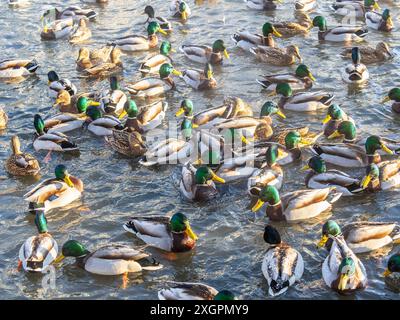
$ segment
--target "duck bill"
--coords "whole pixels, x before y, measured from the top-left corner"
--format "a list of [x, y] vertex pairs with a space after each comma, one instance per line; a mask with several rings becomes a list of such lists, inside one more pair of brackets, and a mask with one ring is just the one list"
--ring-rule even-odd
[[60, 263], [63, 259], [64, 261], [65, 256], [62, 254], [60, 254], [54, 261], [54, 263]]
[[225, 183], [225, 180], [218, 176], [214, 173], [212, 173], [212, 180], [223, 184]]
[[385, 103], [391, 100], [389, 96], [386, 96], [381, 102], [381, 103]]
[[337, 131], [339, 130], [335, 130], [332, 134], [328, 136], [328, 139], [333, 139], [341, 136], [341, 134]]
[[74, 187], [74, 185], [72, 181], [71, 180], [69, 175], [67, 175], [66, 177], [65, 175], [64, 182], [70, 187]]
[[203, 162], [201, 158], [199, 158], [191, 163], [194, 165], [201, 165]]
[[390, 16], [387, 20], [387, 23], [389, 27], [393, 27], [394, 23], [393, 25], [393, 21], [391, 17]]
[[170, 51], [172, 53], [176, 53], [177, 51], [175, 49], [171, 48]]
[[46, 33], [47, 33], [49, 29], [47, 25], [45, 27], [44, 25], [43, 32]]
[[274, 91], [270, 92], [267, 96], [269, 97], [276, 96], [277, 95], [276, 91]]
[[213, 75], [212, 71], [208, 71], [207, 74], [207, 79], [211, 79], [213, 76]]
[[311, 72], [308, 74], [308, 76], [312, 81], [316, 81], [315, 77], [313, 76]]
[[383, 142], [381, 145], [382, 150], [388, 154], [393, 155], [393, 151], [388, 148]]
[[371, 175], [367, 175], [367, 177], [366, 175], [362, 181], [361, 185], [363, 189], [366, 189], [367, 188], [369, 184], [372, 179]]
[[223, 52], [225, 57], [225, 58], [229, 59], [230, 57], [227, 50], [225, 48]]
[[158, 31], [159, 32], [163, 35], [168, 35], [168, 33], [164, 30], [160, 28]]
[[392, 274], [392, 272], [388, 269], [386, 269], [383, 274], [384, 277], [386, 277]]
[[185, 11], [184, 10], [181, 14], [183, 20], [187, 20], [187, 12]]
[[310, 170], [310, 169], [309, 165], [307, 165], [303, 166], [300, 170], [302, 172], [309, 170]]
[[324, 247], [327, 242], [329, 238], [327, 235], [323, 235], [319, 242], [318, 242], [317, 246], [320, 248]]
[[273, 29], [273, 35], [275, 35], [277, 37], [282, 37], [282, 33], [281, 35], [274, 27]]
[[308, 140], [307, 140], [303, 138], [301, 138], [299, 144], [300, 147], [303, 147], [311, 145], [313, 143], [312, 139]]
[[56, 107], [62, 102], [58, 99], [57, 98], [55, 102], [52, 106], [52, 107]]
[[195, 241], [199, 240], [198, 239], [198, 236], [195, 234], [191, 228], [189, 223], [187, 223], [186, 226], [187, 227], [186, 230], [188, 236]]
[[93, 101], [89, 101], [89, 106], [100, 106], [100, 102]]
[[252, 208], [252, 212], [256, 212], [262, 207], [265, 202], [260, 199], [259, 198], [257, 202]]
[[330, 115], [327, 115], [322, 122], [324, 124], [328, 123], [331, 119], [332, 119]]
[[178, 76], [182, 76], [182, 73], [180, 71], [173, 69], [172, 72], [172, 74]]
[[376, 1], [373, 6], [373, 9], [378, 10], [380, 10], [381, 9], [378, 3]]
[[181, 116], [184, 112], [185, 111], [184, 108], [181, 108], [176, 112], [175, 116], [177, 117]]
[[192, 128], [195, 129], [199, 127], [200, 126], [194, 123], [192, 123]]
[[349, 279], [348, 275], [345, 274], [341, 274], [340, 277], [338, 286], [338, 290], [340, 291], [344, 291], [346, 288], [347, 284], [349, 280]]
[[250, 143], [250, 142], [246, 137], [242, 135], [241, 137], [241, 141], [246, 145], [249, 145]]
[[127, 114], [127, 113], [124, 109], [118, 117], [119, 119], [123, 119]]
[[277, 115], [283, 119], [286, 119], [286, 115], [281, 111], [279, 109], [276, 113]]

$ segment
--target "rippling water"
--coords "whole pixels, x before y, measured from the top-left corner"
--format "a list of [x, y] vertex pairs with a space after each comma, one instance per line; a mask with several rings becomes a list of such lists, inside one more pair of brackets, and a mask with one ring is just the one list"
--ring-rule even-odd
[[[263, 241], [262, 234], [266, 219], [261, 217], [254, 218], [248, 208], [249, 200], [245, 192], [245, 184], [224, 185], [221, 189], [221, 197], [206, 205], [191, 204], [180, 198], [175, 179], [179, 176], [179, 169], [171, 166], [158, 169], [147, 169], [115, 153], [106, 146], [104, 141], [88, 133], [75, 132], [71, 134], [81, 148], [80, 156], [53, 154], [51, 162], [45, 165], [42, 160], [46, 153], [35, 153], [32, 147], [33, 115], [38, 112], [43, 115], [54, 113], [47, 92], [47, 72], [54, 68], [61, 76], [70, 78], [82, 91], [107, 87], [107, 82], [88, 82], [75, 71], [75, 60], [79, 47], [64, 40], [45, 42], [40, 40], [39, 20], [41, 13], [50, 6], [66, 4], [64, 1], [40, 1], [21, 8], [11, 9], [3, 1], [0, 10], [0, 59], [11, 57], [36, 58], [41, 66], [37, 76], [18, 84], [0, 84], [0, 105], [4, 106], [10, 118], [8, 127], [0, 137], [0, 160], [8, 158], [10, 136], [19, 134], [24, 148], [38, 157], [42, 166], [42, 179], [52, 177], [55, 164], [65, 163], [72, 174], [81, 178], [85, 184], [84, 198], [65, 210], [55, 210], [47, 215], [50, 230], [60, 247], [67, 239], [74, 238], [93, 249], [105, 244], [117, 242], [135, 245], [142, 244], [139, 240], [124, 232], [121, 225], [133, 214], [171, 214], [179, 210], [187, 214], [199, 239], [197, 248], [193, 252], [179, 255], [166, 255], [155, 249], [148, 249], [166, 266], [161, 271], [137, 275], [131, 274], [128, 289], [120, 290], [121, 277], [103, 277], [90, 274], [74, 265], [72, 259], [67, 260], [56, 272], [56, 289], [45, 292], [41, 285], [42, 275], [16, 272], [19, 246], [36, 231], [32, 216], [27, 213], [27, 205], [21, 196], [38, 181], [11, 177], [0, 166], [0, 298], [76, 298], [155, 299], [157, 291], [166, 280], [179, 281], [200, 281], [221, 289], [230, 289], [241, 299], [268, 299], [266, 282], [261, 272], [261, 262], [267, 246]], [[237, 95], [252, 105], [257, 115], [261, 106], [268, 98], [255, 81], [256, 75], [296, 69], [271, 67], [257, 62], [251, 55], [233, 47], [229, 36], [239, 28], [258, 31], [266, 20], [293, 20], [294, 1], [285, 1], [275, 12], [269, 13], [250, 11], [241, 0], [228, 1], [209, 1], [197, 6], [190, 0], [193, 15], [185, 25], [176, 22], [170, 40], [175, 48], [184, 43], [212, 44], [215, 39], [222, 38], [228, 43], [231, 59], [215, 69], [219, 87], [211, 92], [195, 92], [178, 81], [178, 91], [167, 96], [170, 107], [167, 118], [172, 119], [182, 97], [190, 97], [198, 110], [217, 105], [228, 95]], [[335, 100], [356, 120], [363, 135], [374, 134], [390, 135], [398, 133], [399, 120], [394, 117], [388, 107], [380, 104], [383, 94], [394, 85], [399, 75], [397, 58], [386, 64], [369, 66], [370, 81], [366, 87], [357, 91], [350, 91], [340, 78], [340, 70], [347, 63], [339, 58], [340, 45], [319, 44], [316, 28], [308, 36], [276, 41], [280, 45], [297, 44], [304, 59], [317, 79], [315, 87], [335, 94]], [[294, 224], [280, 223], [276, 224], [284, 240], [300, 251], [305, 259], [305, 270], [302, 280], [278, 299], [395, 299], [400, 297], [386, 288], [381, 275], [387, 260], [386, 255], [396, 250], [389, 247], [374, 253], [359, 255], [368, 270], [369, 287], [352, 297], [343, 298], [329, 289], [322, 280], [321, 267], [326, 254], [324, 250], [317, 250], [315, 244], [319, 237], [322, 224], [329, 216], [325, 215], [304, 223]], [[145, 17], [140, 13], [149, 1], [133, 1], [111, 0], [104, 6], [92, 5], [99, 14], [96, 21], [90, 24], [93, 35], [89, 47], [99, 47], [113, 38], [134, 32], [143, 33]], [[343, 199], [336, 204], [332, 215], [340, 224], [360, 218], [375, 221], [399, 221], [400, 202], [396, 190], [352, 199]], [[302, 114], [288, 112], [285, 122], [297, 125], [307, 123], [316, 130], [320, 129], [324, 113]], [[285, 183], [282, 192], [304, 188], [304, 175], [297, 165], [285, 168]], [[123, 56], [125, 82], [139, 78], [137, 71], [138, 62], [146, 53]], [[398, 52], [398, 30], [388, 35], [371, 30], [366, 39], [370, 45], [385, 40]], [[319, 1], [319, 7], [310, 15], [322, 14], [329, 17], [329, 25], [336, 24], [329, 8], [330, 1]], [[187, 60], [179, 52], [173, 55], [177, 69], [197, 65]], [[161, 15], [168, 16], [168, 1], [150, 1]], [[396, 18], [399, 12], [392, 1], [380, 2], [382, 8], [389, 6]], [[69, 5], [90, 6], [78, 1], [68, 1]], [[362, 170], [351, 173], [362, 175]]]

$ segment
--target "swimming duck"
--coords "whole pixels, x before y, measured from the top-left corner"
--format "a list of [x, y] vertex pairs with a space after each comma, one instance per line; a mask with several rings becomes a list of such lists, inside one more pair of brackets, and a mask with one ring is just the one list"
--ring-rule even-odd
[[139, 132], [135, 131], [121, 130], [116, 130], [114, 129], [111, 136], [106, 136], [105, 138], [107, 142], [115, 151], [128, 157], [135, 158], [144, 155], [147, 150], [147, 147], [144, 142], [142, 136]]
[[84, 113], [89, 106], [99, 106], [100, 103], [92, 99], [96, 98], [94, 93], [82, 93], [76, 94], [72, 96], [70, 94], [67, 90], [60, 90], [58, 94], [55, 102], [52, 107], [57, 107], [61, 112], [68, 113], [77, 114]]
[[274, 26], [276, 29], [281, 35], [284, 38], [292, 37], [298, 35], [304, 35], [309, 33], [309, 31], [312, 27], [312, 21], [306, 12], [301, 12], [301, 11], [296, 14], [298, 21], [299, 22], [288, 21], [284, 21], [276, 22], [275, 21]]
[[386, 222], [375, 222], [363, 221], [348, 223], [341, 229], [337, 223], [333, 220], [329, 220], [322, 226], [322, 236], [317, 247], [321, 247], [325, 246], [329, 251], [331, 249], [333, 238], [343, 236], [348, 246], [354, 253], [365, 253], [373, 251], [396, 242], [400, 239], [400, 227], [396, 223]]
[[66, 133], [77, 129], [81, 129], [86, 119], [86, 115], [83, 113], [77, 114], [65, 113], [61, 113], [49, 118], [44, 121], [44, 132], [49, 134]]
[[148, 18], [147, 17], [146, 23], [150, 23], [154, 21], [158, 23], [159, 24], [161, 29], [168, 33], [172, 32], [172, 26], [170, 22], [165, 18], [160, 16], [155, 16], [155, 12], [153, 7], [151, 5], [147, 5], [144, 10], [144, 14], [147, 14]]
[[139, 81], [135, 83], [129, 84], [126, 88], [130, 94], [136, 97], [141, 98], [153, 98], [163, 94], [175, 88], [175, 84], [172, 78], [171, 79], [171, 74], [178, 76], [182, 76], [182, 73], [174, 68], [171, 64], [165, 63], [160, 67], [159, 72], [160, 78], [152, 77], [146, 78]]
[[340, 106], [336, 104], [331, 104], [328, 108], [327, 114], [322, 123], [323, 123], [323, 131], [325, 136], [328, 137], [332, 135], [338, 128], [340, 124], [344, 121], [349, 121], [354, 123], [354, 120], [346, 114]]
[[171, 217], [163, 216], [138, 216], [132, 218], [122, 226], [126, 231], [134, 234], [148, 245], [170, 252], [186, 252], [191, 250], [195, 247], [198, 237], [192, 230], [188, 219], [185, 214], [178, 212]]
[[181, 0], [172, 0], [170, 4], [169, 11], [170, 9], [170, 15], [175, 18], [179, 18], [185, 21], [189, 18], [191, 14], [191, 10], [189, 6], [185, 1]]
[[387, 269], [385, 271], [383, 275], [385, 278], [385, 282], [389, 287], [399, 293], [400, 289], [400, 254], [393, 254], [388, 261], [387, 265]]
[[83, 183], [80, 179], [70, 175], [67, 170], [66, 166], [62, 165], [57, 165], [55, 168], [55, 178], [47, 179], [37, 185], [31, 190], [23, 196], [25, 201], [29, 201], [29, 209], [31, 213], [35, 213], [46, 212], [55, 208], [65, 207], [82, 196], [83, 188]]
[[266, 215], [273, 221], [280, 221], [285, 220], [289, 222], [309, 219], [317, 216], [332, 209], [332, 204], [340, 198], [342, 194], [335, 191], [334, 187], [320, 189], [306, 190], [299, 190], [287, 193], [281, 199], [277, 189], [273, 186], [266, 186], [260, 191], [257, 203], [252, 207], [252, 211], [256, 212], [262, 207], [264, 203], [267, 203], [266, 210]]
[[360, 193], [363, 189], [361, 186], [361, 180], [354, 178], [343, 172], [338, 170], [331, 169], [327, 170], [325, 162], [320, 156], [314, 156], [308, 160], [308, 164], [303, 167], [301, 171], [310, 170], [312, 171], [307, 175], [305, 180], [305, 184], [307, 188], [316, 189], [321, 189], [332, 186], [336, 188], [337, 191], [343, 194], [343, 196], [351, 196], [355, 194]]
[[57, 256], [58, 252], [58, 247], [57, 243], [48, 231], [47, 220], [43, 212], [41, 212], [36, 214], [35, 219], [35, 224], [38, 231], [38, 235], [30, 237], [24, 242], [19, 251], [18, 270], [21, 266], [25, 271], [34, 272], [43, 272], [53, 263]]
[[115, 115], [122, 118], [124, 114], [124, 106], [127, 101], [127, 97], [125, 93], [121, 91], [117, 76], [111, 76], [109, 79], [110, 86], [110, 90], [103, 92], [100, 97], [100, 108], [104, 113], [111, 114]]
[[117, 44], [113, 43], [112, 44], [103, 46], [102, 48], [89, 50], [87, 48], [83, 48], [81, 49], [86, 49], [86, 53], [88, 53], [88, 58], [91, 62], [94, 66], [95, 65], [107, 62], [111, 62], [111, 53], [116, 46], [116, 45]]
[[315, 0], [296, 0], [295, 3], [295, 10], [300, 11], [309, 11], [313, 10], [316, 6], [317, 5], [317, 1]]
[[39, 114], [34, 115], [34, 125], [36, 132], [35, 138], [34, 139], [33, 146], [36, 151], [43, 150], [63, 152], [66, 152], [78, 150], [78, 146], [68, 138], [65, 134], [57, 132], [49, 133], [45, 133], [45, 124], [43, 120]]
[[[361, 63], [365, 64], [369, 64], [381, 62], [388, 60], [393, 58], [393, 54], [390, 49], [389, 45], [385, 42], [378, 42], [375, 48], [370, 46], [359, 46], [359, 50], [361, 54]], [[341, 56], [347, 58], [351, 58], [352, 48], [346, 48], [341, 52]]]
[[150, 74], [158, 74], [161, 66], [165, 63], [171, 64], [172, 60], [169, 55], [170, 52], [174, 52], [169, 41], [163, 41], [161, 44], [159, 53], [151, 53], [146, 56], [141, 63], [139, 70], [143, 76]]
[[334, 95], [323, 92], [325, 91], [309, 92], [301, 92], [293, 94], [291, 86], [287, 83], [278, 83], [274, 92], [269, 95], [273, 95], [277, 94], [281, 96], [281, 98], [278, 105], [281, 109], [301, 112], [305, 112], [316, 111], [321, 109], [325, 109], [329, 107], [334, 97]]
[[86, 115], [89, 117], [85, 121], [85, 125], [89, 131], [93, 133], [98, 136], [109, 136], [113, 134], [113, 129], [118, 129], [122, 130], [123, 126], [119, 119], [115, 117], [110, 115], [106, 115], [102, 116], [101, 111], [97, 107], [93, 106], [89, 106], [86, 111]]
[[361, 55], [360, 51], [358, 47], [354, 47], [353, 49], [352, 47], [352, 64], [348, 64], [342, 72], [342, 78], [344, 82], [351, 84], [355, 84], [359, 85], [363, 84], [368, 81], [369, 77], [369, 72], [365, 65], [360, 63], [361, 59]]
[[280, 0], [244, 0], [248, 8], [256, 10], [260, 10], [267, 11], [275, 10], [277, 7], [277, 6], [274, 1], [281, 3], [283, 2]]
[[195, 45], [183, 45], [178, 49], [189, 59], [203, 64], [210, 63], [214, 65], [217, 64], [222, 64], [224, 55], [228, 60], [229, 56], [227, 51], [223, 40], [216, 40], [211, 47], [207, 46]]
[[265, 242], [270, 245], [264, 256], [261, 268], [262, 272], [268, 283], [269, 287], [268, 293], [272, 296], [277, 296], [282, 294], [288, 290], [288, 288], [301, 279], [304, 271], [304, 262], [301, 254], [289, 245], [281, 241], [281, 237], [278, 231], [269, 224], [265, 228], [263, 237]]
[[377, 164], [373, 163], [368, 165], [366, 169], [366, 175], [362, 182], [362, 187], [371, 191], [386, 190], [398, 187], [400, 186], [400, 160], [393, 160], [389, 161], [384, 161]]
[[80, 48], [76, 62], [77, 67], [75, 68], [79, 71], [81, 71], [92, 68], [95, 64], [93, 63], [92, 62], [90, 58], [90, 51], [88, 48], [82, 47], [84, 48]]
[[392, 88], [388, 93], [388, 95], [383, 99], [381, 103], [385, 103], [389, 101], [393, 101], [392, 106], [392, 111], [395, 113], [400, 114], [400, 88]]
[[71, 43], [77, 43], [85, 41], [91, 38], [92, 34], [91, 30], [87, 27], [86, 20], [86, 18], [83, 18], [79, 20], [79, 22], [78, 27], [74, 30], [70, 36], [69, 41]]
[[312, 86], [314, 81], [316, 80], [307, 66], [301, 63], [296, 69], [295, 74], [289, 73], [268, 75], [264, 75], [262, 80], [256, 79], [257, 82], [264, 88], [268, 90], [275, 90], [278, 83], [289, 83], [292, 89], [293, 90], [310, 89]]
[[28, 76], [36, 72], [39, 67], [38, 63], [34, 60], [20, 59], [14, 60], [6, 60], [0, 61], [0, 78], [16, 78]]
[[354, 253], [347, 245], [343, 237], [335, 237], [333, 240], [332, 246], [329, 254], [323, 262], [322, 271], [322, 275], [326, 285], [341, 294], [350, 294], [358, 290], [364, 289], [367, 284], [367, 275], [366, 270], [363, 264]]
[[40, 170], [40, 166], [38, 160], [32, 155], [28, 153], [21, 152], [21, 146], [19, 138], [16, 135], [11, 138], [11, 146], [12, 152], [11, 156], [7, 159], [5, 163], [5, 167], [6, 171], [12, 175], [19, 176], [23, 176], [34, 175], [38, 174]]
[[223, 290], [219, 291], [212, 287], [205, 284], [199, 283], [180, 282], [175, 284], [167, 289], [163, 289], [158, 292], [158, 296], [159, 300], [235, 300], [234, 294], [227, 290]]
[[295, 45], [290, 45], [285, 49], [273, 47], [261, 46], [254, 47], [249, 49], [251, 53], [257, 57], [261, 61], [272, 65], [281, 66], [288, 66], [294, 64], [297, 58], [301, 64], [302, 60], [300, 55], [298, 47]]
[[73, 32], [74, 28], [74, 22], [72, 18], [67, 18], [69, 19], [56, 20], [45, 25], [40, 35], [42, 40], [55, 40], [68, 36]]
[[1, 106], [0, 107], [0, 130], [5, 129], [7, 125], [8, 120], [8, 116], [7, 114]]
[[51, 70], [53, 71], [48, 72], [47, 77], [48, 75], [49, 96], [53, 97], [57, 97], [60, 91], [62, 90], [66, 90], [69, 94], [71, 96], [75, 95], [77, 93], [77, 89], [75, 85], [68, 79], [60, 79], [58, 75], [55, 71]]
[[313, 20], [313, 26], [319, 28], [318, 37], [319, 40], [323, 40], [336, 42], [340, 42], [363, 41], [363, 38], [367, 35], [368, 31], [366, 27], [342, 26], [335, 27], [331, 29], [327, 29], [326, 19], [321, 16], [316, 16]]
[[258, 34], [253, 34], [247, 31], [238, 32], [234, 34], [231, 38], [234, 42], [236, 46], [248, 51], [252, 48], [261, 45], [266, 46], [275, 47], [275, 44], [272, 35], [277, 37], [281, 37], [281, 35], [275, 28], [271, 23], [268, 22], [263, 25], [262, 30], [262, 35]]
[[380, 10], [380, 8], [377, 1], [375, 0], [365, 0], [363, 1], [355, 1], [349, 2], [351, 1], [343, 2], [337, 2], [335, 3], [331, 6], [337, 15], [346, 16], [350, 13], [354, 16], [358, 18], [364, 18], [366, 12], [367, 12], [375, 10]]
[[160, 25], [154, 21], [149, 23], [147, 27], [147, 31], [148, 35], [147, 36], [135, 35], [130, 35], [123, 37], [117, 39], [113, 41], [113, 44], [116, 44], [121, 50], [131, 52], [142, 51], [146, 51], [157, 46], [158, 42], [157, 31], [164, 35], [168, 35], [164, 30], [160, 28]]
[[193, 88], [193, 89], [200, 90], [213, 89], [217, 87], [217, 82], [214, 77], [213, 69], [210, 63], [206, 63], [204, 70], [190, 69], [184, 70], [182, 73], [182, 78], [185, 82], [187, 84]]
[[390, 14], [390, 10], [389, 9], [385, 9], [382, 14], [379, 13], [374, 11], [368, 12], [365, 14], [365, 18], [366, 24], [369, 28], [376, 30], [387, 32], [390, 32], [394, 27], [393, 21]]
[[78, 6], [71, 6], [64, 9], [52, 8], [47, 10], [42, 16], [41, 19], [42, 21], [51, 22], [56, 21], [54, 20], [59, 20], [71, 18], [75, 21], [73, 22], [78, 22], [83, 18], [87, 18], [85, 19], [91, 20], [97, 17], [97, 13], [94, 10], [90, 9], [83, 9]]
[[122, 62], [120, 58], [122, 54], [120, 49], [118, 48], [113, 48], [111, 52], [111, 61], [84, 69], [83, 71], [87, 76], [92, 77], [104, 77], [122, 70], [123, 66]]

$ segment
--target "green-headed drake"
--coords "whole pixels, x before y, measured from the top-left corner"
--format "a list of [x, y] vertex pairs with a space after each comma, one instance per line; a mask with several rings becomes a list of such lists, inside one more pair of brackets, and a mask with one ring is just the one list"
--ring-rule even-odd
[[350, 121], [354, 123], [354, 120], [346, 114], [344, 110], [337, 104], [331, 104], [328, 109], [327, 114], [326, 116], [322, 122], [323, 126], [323, 131], [325, 136], [328, 137], [334, 133], [338, 128], [340, 124], [344, 121]]
[[172, 48], [170, 41], [163, 41], [160, 46], [160, 51], [153, 53], [149, 53], [142, 61], [139, 67], [139, 71], [142, 73], [142, 77], [150, 74], [153, 75], [158, 75], [160, 67], [165, 63], [172, 64], [172, 60], [170, 56], [170, 52], [176, 52]]
[[191, 10], [187, 2], [186, 2], [182, 0], [172, 0], [169, 7], [170, 15], [174, 18], [178, 18], [185, 22], [191, 15]]
[[59, 90], [55, 103], [54, 102], [53, 107], [58, 108], [60, 112], [66, 113], [79, 114], [85, 113], [87, 108], [90, 106], [99, 106], [100, 102], [95, 101], [97, 97], [96, 98], [94, 93], [81, 93], [71, 96], [67, 90]]
[[212, 47], [203, 45], [182, 45], [179, 49], [187, 58], [196, 62], [203, 64], [210, 63], [214, 65], [217, 64], [221, 64], [225, 55], [228, 60], [229, 56], [224, 41], [219, 39], [213, 43]]
[[110, 89], [102, 92], [100, 98], [100, 109], [103, 113], [107, 114], [111, 114], [117, 116], [121, 119], [124, 115], [124, 106], [127, 100], [127, 95], [122, 91], [117, 77], [112, 75], [109, 79]]
[[143, 13], [146, 14], [147, 14], [148, 18], [147, 17], [146, 23], [157, 22], [162, 30], [168, 33], [171, 33], [172, 31], [172, 24], [165, 18], [161, 16], [156, 16], [154, 8], [150, 5], [147, 5], [145, 8]]
[[[361, 55], [361, 63], [365, 64], [369, 64], [382, 62], [393, 58], [394, 56], [387, 42], [378, 42], [375, 47], [370, 46], [366, 45], [360, 46], [359, 48]], [[341, 56], [345, 58], [352, 58], [352, 47], [346, 48], [341, 52]]]
[[36, 60], [19, 59], [17, 60], [4, 60], [0, 61], [0, 78], [4, 78], [8, 79], [25, 77], [34, 74], [39, 67], [39, 65]]
[[182, 72], [182, 78], [185, 82], [187, 84], [194, 89], [199, 90], [213, 89], [217, 87], [217, 82], [214, 76], [213, 69], [210, 63], [207, 63], [204, 68], [204, 70], [192, 69], [187, 69]]
[[400, 160], [396, 159], [397, 160], [385, 161], [381, 162], [377, 164], [373, 163], [368, 165], [366, 169], [366, 174], [362, 182], [362, 187], [371, 191], [386, 190], [394, 188], [398, 188], [400, 185]]
[[381, 13], [374, 11], [367, 12], [365, 15], [365, 21], [367, 26], [372, 29], [387, 32], [391, 32], [394, 27], [393, 21], [391, 17], [390, 9], [386, 9]]
[[400, 292], [400, 254], [393, 254], [389, 259], [387, 265], [387, 267], [383, 275], [385, 278], [385, 282], [388, 287], [397, 292]]
[[348, 16], [349, 14], [349, 5], [351, 6], [352, 14], [353, 16], [354, 14], [356, 18], [364, 18], [366, 13], [367, 12], [380, 10], [380, 8], [377, 1], [375, 0], [364, 0], [363, 2], [361, 1], [351, 1], [351, 3], [348, 1], [342, 2], [338, 2], [334, 3], [331, 7], [335, 12], [335, 14], [343, 16]]
[[166, 289], [162, 289], [158, 291], [158, 296], [159, 300], [235, 300], [233, 293], [227, 290], [223, 290], [219, 291], [212, 287], [208, 285], [201, 283], [180, 282], [174, 284]]
[[388, 93], [386, 97], [382, 100], [382, 103], [385, 103], [389, 101], [393, 101], [392, 106], [392, 111], [397, 114], [400, 114], [400, 88], [395, 87], [397, 88], [392, 88]]
[[363, 84], [368, 81], [369, 77], [369, 72], [366, 66], [361, 63], [361, 53], [358, 47], [352, 47], [352, 63], [347, 65], [342, 71], [341, 75], [344, 82], [350, 84], [354, 84], [359, 85]]
[[123, 125], [119, 119], [113, 116], [109, 115], [102, 115], [100, 109], [94, 106], [89, 106], [86, 112], [87, 118], [84, 125], [89, 131], [98, 136], [108, 136], [112, 135], [113, 129], [123, 129]]

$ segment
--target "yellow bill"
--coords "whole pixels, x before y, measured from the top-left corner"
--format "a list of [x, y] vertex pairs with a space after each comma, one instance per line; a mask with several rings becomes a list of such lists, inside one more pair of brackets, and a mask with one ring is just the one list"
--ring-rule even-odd
[[386, 152], [388, 154], [393, 155], [393, 151], [388, 148], [383, 142], [381, 145], [382, 150]]
[[277, 113], [277, 115], [284, 119], [286, 119], [286, 117], [284, 113], [281, 111], [279, 110], [275, 113]]
[[192, 123], [192, 128], [196, 129], [197, 128], [200, 126], [194, 123]]
[[340, 276], [339, 285], [338, 283], [338, 288], [340, 291], [344, 291], [346, 288], [347, 284], [349, 280], [349, 279], [348, 275], [344, 274], [341, 274]]
[[376, 10], [380, 10], [381, 9], [378, 3], [376, 1], [373, 6], [374, 9]]
[[308, 76], [312, 81], [316, 81], [315, 77], [313, 76], [311, 72], [308, 74]]
[[393, 273], [388, 269], [386, 269], [383, 274], [384, 277], [386, 277], [390, 275], [391, 274]]
[[62, 254], [60, 254], [54, 261], [54, 263], [59, 263], [66, 257]]
[[158, 30], [161, 34], [165, 35], [168, 35], [168, 33], [161, 28]]
[[226, 49], [224, 51], [224, 55], [228, 60], [230, 58], [228, 53]]
[[118, 117], [119, 119], [123, 119], [127, 114], [127, 113], [124, 109]]
[[381, 103], [385, 103], [391, 100], [389, 96], [386, 96], [381, 102]]
[[252, 208], [252, 212], [257, 212], [263, 205], [264, 203], [265, 202], [260, 199], [259, 198], [257, 202]]
[[189, 223], [187, 221], [186, 226], [186, 231], [189, 237], [195, 241], [198, 240], [198, 237], [192, 230]]
[[332, 134], [328, 136], [328, 139], [331, 139], [336, 138], [341, 136], [341, 135], [338, 130], [335, 130]]
[[328, 123], [331, 119], [332, 119], [330, 115], [328, 114], [324, 119], [322, 122], [324, 124]]
[[171, 47], [170, 52], [175, 53], [176, 53], [176, 50], [172, 48]]
[[241, 141], [246, 145], [250, 144], [250, 143], [248, 139], [246, 139], [246, 137], [242, 135], [241, 137]]
[[178, 117], [182, 115], [185, 111], [184, 108], [180, 108], [176, 113], [175, 116]]
[[218, 176], [213, 172], [212, 175], [212, 180], [220, 183], [225, 183], [225, 180]]
[[209, 79], [213, 77], [213, 72], [210, 70], [208, 70], [207, 73], [207, 78]]
[[273, 34], [277, 37], [282, 37], [282, 36], [274, 27], [273, 29]]
[[372, 178], [371, 175], [367, 175], [367, 177], [366, 175], [362, 181], [361, 185], [363, 189], [367, 188]]
[[89, 106], [100, 106], [100, 102], [98, 102], [90, 100], [89, 102]]
[[69, 175], [66, 175], [64, 179], [65, 183], [68, 183], [66, 184], [70, 187], [74, 187], [74, 185], [72, 181], [71, 180]]
[[185, 11], [183, 11], [181, 15], [182, 15], [182, 19], [185, 20], [187, 20], [187, 12]]
[[325, 245], [329, 238], [327, 235], [323, 235], [319, 242], [318, 242], [317, 246], [320, 248], [324, 246], [325, 246]]
[[179, 71], [175, 69], [172, 70], [172, 74], [173, 74], [177, 76], [182, 76], [182, 73]]
[[304, 166], [299, 170], [303, 172], [304, 171], [306, 171], [310, 169], [309, 165], [306, 165]]

